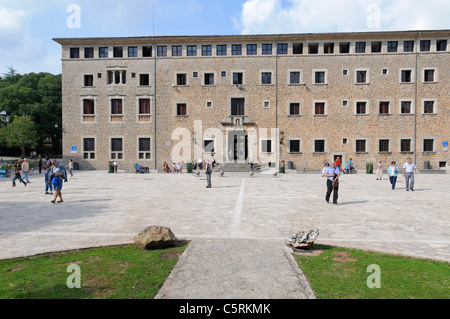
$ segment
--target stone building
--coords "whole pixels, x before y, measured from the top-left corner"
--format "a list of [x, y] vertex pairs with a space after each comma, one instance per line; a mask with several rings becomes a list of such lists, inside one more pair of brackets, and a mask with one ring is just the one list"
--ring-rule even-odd
[[446, 167], [450, 159], [447, 143], [450, 137], [450, 80], [449, 30], [417, 31], [268, 35], [126, 37], [122, 38], [54, 38], [62, 47], [63, 123], [63, 155], [79, 163], [80, 169], [106, 169], [108, 161], [118, 161], [119, 169], [132, 170], [135, 163], [161, 170], [163, 162], [192, 162], [200, 157], [207, 158], [213, 153], [217, 162], [254, 162], [265, 166], [285, 161], [286, 165], [301, 170], [320, 170], [324, 160], [331, 161], [340, 156], [344, 164], [352, 157], [356, 168], [364, 170], [367, 163], [396, 161], [400, 165], [410, 156], [421, 169], [428, 161], [433, 169]]

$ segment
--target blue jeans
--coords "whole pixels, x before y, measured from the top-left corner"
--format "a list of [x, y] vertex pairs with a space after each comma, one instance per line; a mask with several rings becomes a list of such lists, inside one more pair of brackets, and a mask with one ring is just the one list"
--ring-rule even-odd
[[28, 171], [23, 171], [24, 177], [23, 175], [23, 180], [25, 180], [28, 184], [29, 182], [28, 175]]
[[17, 178], [20, 182], [21, 183], [25, 183], [25, 182], [20, 175], [21, 174], [17, 175], [15, 174], [12, 180], [12, 185], [15, 186], [15, 181]]
[[390, 176], [389, 179], [390, 177], [390, 182], [392, 186], [392, 189], [395, 189], [397, 178], [397, 176]]
[[53, 188], [51, 182], [47, 181], [45, 183], [45, 191], [48, 192], [49, 190], [51, 193]]

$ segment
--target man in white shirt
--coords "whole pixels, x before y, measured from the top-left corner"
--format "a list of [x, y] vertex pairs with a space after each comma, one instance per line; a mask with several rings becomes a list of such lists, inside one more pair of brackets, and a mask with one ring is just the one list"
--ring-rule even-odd
[[408, 192], [410, 188], [412, 192], [413, 190], [414, 192], [414, 173], [418, 174], [417, 173], [417, 169], [416, 165], [412, 162], [411, 158], [407, 158], [407, 162], [403, 165], [403, 177], [405, 177], [406, 189]]

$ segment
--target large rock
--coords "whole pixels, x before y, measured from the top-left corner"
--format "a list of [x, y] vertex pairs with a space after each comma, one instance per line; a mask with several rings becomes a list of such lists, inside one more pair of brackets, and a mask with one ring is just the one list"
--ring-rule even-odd
[[293, 247], [291, 248], [302, 249], [308, 249], [312, 248], [313, 245], [319, 234], [319, 229], [315, 229], [317, 230], [312, 230], [308, 232], [304, 231], [301, 231], [286, 240], [286, 245]]
[[176, 236], [172, 232], [169, 228], [162, 226], [154, 226], [154, 225], [146, 228], [134, 237], [134, 242], [138, 249], [143, 250], [162, 249], [170, 247], [175, 245], [178, 240]]

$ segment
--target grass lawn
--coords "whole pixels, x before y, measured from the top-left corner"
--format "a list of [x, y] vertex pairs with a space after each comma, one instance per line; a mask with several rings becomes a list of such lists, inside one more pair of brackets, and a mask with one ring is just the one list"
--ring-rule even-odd
[[[177, 247], [162, 250], [140, 251], [134, 246], [118, 246], [49, 254], [34, 257], [20, 258], [0, 261], [0, 299], [113, 299], [117, 298], [126, 299], [151, 299], [157, 294], [166, 279], [178, 261], [179, 256], [183, 253], [188, 243], [183, 243]], [[68, 267], [73, 264], [78, 265], [80, 270], [80, 276], [81, 288], [68, 288], [67, 283], [69, 276], [74, 275], [73, 271], [68, 272]], [[71, 277], [69, 282], [75, 282]]]
[[[315, 245], [312, 252], [298, 254], [294, 253], [294, 257], [308, 280], [317, 298], [324, 299], [450, 299], [450, 267], [449, 263], [370, 252], [322, 245]], [[370, 283], [376, 283], [374, 270], [368, 271], [369, 265], [379, 265], [380, 288], [369, 288], [367, 284], [368, 278]]]

